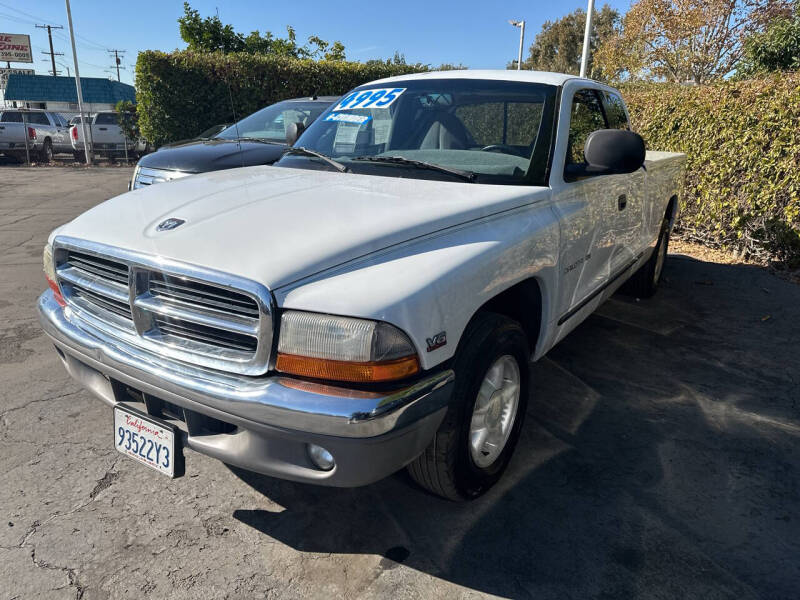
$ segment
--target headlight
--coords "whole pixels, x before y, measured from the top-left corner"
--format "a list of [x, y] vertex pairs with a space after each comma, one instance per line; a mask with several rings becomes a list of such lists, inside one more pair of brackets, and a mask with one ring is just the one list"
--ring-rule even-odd
[[287, 311], [282, 314], [276, 366], [277, 371], [314, 378], [353, 382], [373, 382], [398, 380], [419, 372], [419, 362], [413, 345], [407, 335], [398, 329], [386, 323], [368, 320], [295, 311]]
[[53, 291], [56, 300], [61, 306], [65, 306], [65, 302], [56, 281], [56, 274], [52, 247], [49, 243], [45, 245], [43, 253], [43, 270], [49, 286]]

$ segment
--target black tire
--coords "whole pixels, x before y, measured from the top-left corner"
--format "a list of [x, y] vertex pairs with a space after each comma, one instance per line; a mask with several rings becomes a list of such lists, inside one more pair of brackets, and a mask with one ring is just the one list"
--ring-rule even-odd
[[[519, 437], [524, 420], [529, 392], [529, 343], [520, 325], [507, 317], [493, 313], [481, 313], [475, 317], [466, 330], [455, 357], [454, 368], [456, 376], [454, 392], [448, 411], [433, 440], [423, 453], [408, 466], [409, 474], [420, 486], [433, 493], [454, 501], [469, 500], [482, 495], [498, 481], [507, 467]], [[498, 358], [509, 355], [516, 360], [520, 376], [519, 400], [511, 431], [502, 451], [492, 463], [483, 469], [475, 464], [470, 452], [469, 433], [473, 411], [483, 378]]]
[[76, 162], [80, 163], [84, 163], [86, 162], [85, 153], [84, 151], [73, 151], [73, 157], [75, 161]]
[[666, 217], [663, 221], [656, 246], [650, 258], [630, 278], [624, 285], [622, 291], [626, 294], [640, 298], [650, 298], [656, 293], [667, 257], [671, 227], [670, 220]]
[[52, 144], [49, 139], [45, 139], [42, 148], [40, 152], [40, 160], [44, 163], [48, 163], [52, 162], [53, 158], [53, 153]]

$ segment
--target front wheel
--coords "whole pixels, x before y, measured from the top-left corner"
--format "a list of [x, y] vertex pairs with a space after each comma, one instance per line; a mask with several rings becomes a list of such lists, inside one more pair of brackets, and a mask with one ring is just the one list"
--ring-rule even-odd
[[431, 444], [408, 468], [412, 478], [425, 489], [451, 500], [468, 500], [482, 495], [498, 481], [507, 467], [519, 437], [525, 415], [529, 390], [529, 356], [528, 341], [520, 325], [507, 317], [492, 313], [482, 313], [475, 318], [465, 333], [455, 359], [456, 384], [450, 407]]

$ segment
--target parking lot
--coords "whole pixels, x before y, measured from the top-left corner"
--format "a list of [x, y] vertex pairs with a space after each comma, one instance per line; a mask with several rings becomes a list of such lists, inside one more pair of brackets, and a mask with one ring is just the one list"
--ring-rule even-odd
[[534, 390], [523, 435], [505, 479], [485, 497], [468, 504], [453, 504], [420, 491], [403, 472], [362, 489], [331, 489], [291, 483], [234, 470], [205, 456], [186, 451], [186, 476], [172, 481], [118, 454], [112, 445], [112, 411], [70, 380], [37, 323], [33, 303], [46, 284], [41, 271], [41, 250], [49, 230], [126, 188], [131, 168], [28, 168], [3, 166], [0, 173], [0, 599], [49, 598], [471, 598], [486, 595], [519, 598], [796, 598], [800, 587], [800, 349], [800, 288], [758, 267], [715, 264], [673, 254], [668, 261], [662, 290], [650, 302], [615, 296], [533, 368]]

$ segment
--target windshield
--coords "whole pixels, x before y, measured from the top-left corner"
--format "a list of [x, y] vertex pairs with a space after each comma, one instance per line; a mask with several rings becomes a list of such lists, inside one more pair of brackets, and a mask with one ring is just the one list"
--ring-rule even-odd
[[275, 142], [286, 143], [286, 128], [292, 123], [301, 123], [307, 128], [329, 105], [324, 102], [313, 102], [287, 101], [271, 105], [252, 114], [224, 130], [214, 137], [224, 139], [252, 138]]
[[[453, 179], [457, 177], [467, 181], [509, 184], [541, 184], [548, 162], [556, 87], [541, 84], [469, 79], [421, 79], [390, 84], [373, 84], [361, 87], [347, 94], [304, 132], [294, 146], [321, 153], [339, 162], [353, 172], [405, 177]], [[305, 168], [320, 168], [321, 161], [312, 156], [293, 153], [282, 158], [278, 165]]]

